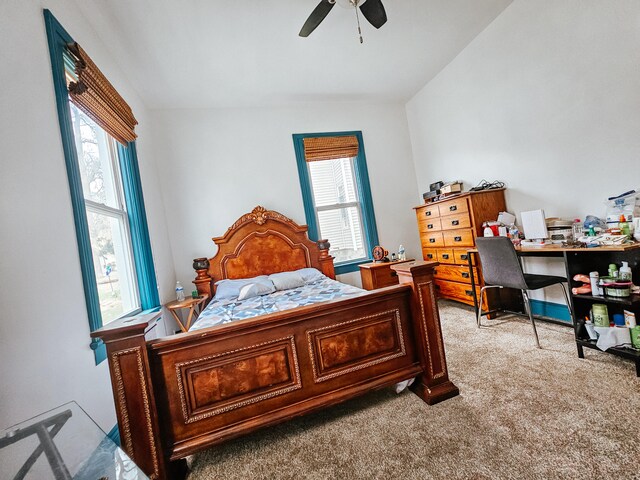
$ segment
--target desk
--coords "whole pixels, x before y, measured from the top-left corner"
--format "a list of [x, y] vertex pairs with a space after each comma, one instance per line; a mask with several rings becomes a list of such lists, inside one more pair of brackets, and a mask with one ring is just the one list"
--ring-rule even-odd
[[[515, 247], [518, 255], [524, 257], [559, 257], [564, 259], [566, 274], [570, 289], [573, 277], [577, 274], [588, 274], [592, 271], [598, 271], [603, 276], [611, 262], [620, 265], [623, 260], [629, 262], [635, 282], [640, 282], [640, 242], [621, 246], [603, 246], [591, 248], [585, 248], [565, 247], [559, 244], [553, 244]], [[633, 295], [628, 298], [621, 298], [587, 295], [575, 295], [570, 293], [571, 305], [567, 306], [573, 311], [575, 339], [579, 357], [584, 358], [583, 347], [597, 349], [594, 341], [580, 337], [576, 320], [590, 315], [590, 311], [592, 303], [602, 303], [607, 305], [610, 317], [613, 313], [621, 313], [625, 310], [633, 311], [640, 322], [640, 295]], [[636, 366], [636, 373], [640, 378], [640, 351], [631, 348], [613, 347], [605, 351], [608, 353], [633, 360]], [[477, 249], [469, 249], [468, 261], [470, 272], [473, 267], [473, 260], [477, 255]], [[478, 314], [478, 304], [474, 287], [473, 292], [475, 314]], [[476, 286], [471, 275], [472, 287]], [[493, 310], [482, 314], [492, 313], [497, 310]]]
[[[205, 296], [194, 297], [188, 297], [181, 301], [176, 300], [165, 305], [180, 327], [183, 332], [187, 332], [191, 326], [191, 322], [200, 314], [205, 303], [209, 296], [203, 295]], [[187, 319], [185, 324], [177, 313], [177, 310], [188, 309]]]

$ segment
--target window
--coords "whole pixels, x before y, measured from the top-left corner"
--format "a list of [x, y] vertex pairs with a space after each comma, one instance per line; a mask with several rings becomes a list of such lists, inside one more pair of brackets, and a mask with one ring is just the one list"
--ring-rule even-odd
[[[72, 205], [90, 329], [95, 330], [118, 318], [158, 307], [159, 301], [137, 160], [134, 129], [136, 121], [129, 107], [82, 49], [57, 21], [49, 10], [44, 12], [62, 140]], [[102, 340], [93, 339], [90, 345], [98, 364], [107, 356]]]
[[294, 134], [293, 137], [309, 235], [313, 240], [328, 239], [330, 243], [330, 253], [335, 257], [336, 273], [340, 274], [357, 270], [359, 264], [370, 260], [369, 253], [378, 241], [361, 131], [337, 133], [307, 134]]
[[126, 314], [133, 312], [140, 308], [135, 269], [132, 258], [131, 240], [128, 225], [128, 219], [122, 186], [115, 141], [99, 126], [73, 104], [70, 104], [74, 136], [86, 213], [101, 315], [103, 325]]

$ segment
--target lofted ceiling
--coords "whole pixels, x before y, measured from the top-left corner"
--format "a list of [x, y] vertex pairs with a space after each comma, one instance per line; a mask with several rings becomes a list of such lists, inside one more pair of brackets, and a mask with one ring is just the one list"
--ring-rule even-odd
[[389, 21], [378, 31], [361, 17], [364, 43], [360, 45], [357, 33], [355, 11], [337, 5], [307, 39], [297, 36], [300, 28], [319, 0], [79, 0], [75, 1], [98, 35], [108, 47], [148, 108], [198, 108], [252, 106], [283, 106], [303, 103], [340, 101], [361, 102], [406, 102], [453, 59], [472, 40], [510, 4], [513, 0], [383, 0]]

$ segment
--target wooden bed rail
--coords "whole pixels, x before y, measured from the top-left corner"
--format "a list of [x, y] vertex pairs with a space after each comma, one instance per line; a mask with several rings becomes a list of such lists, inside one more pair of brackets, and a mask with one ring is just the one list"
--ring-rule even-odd
[[433, 283], [433, 270], [438, 262], [414, 262], [395, 266], [401, 285], [377, 290], [347, 299], [341, 299], [155, 340], [145, 340], [145, 329], [157, 315], [115, 322], [90, 334], [102, 339], [106, 345], [122, 448], [152, 480], [182, 479], [187, 474], [184, 457], [221, 442], [247, 433], [412, 377], [417, 377], [412, 390], [430, 405], [457, 395], [459, 390], [449, 379]]

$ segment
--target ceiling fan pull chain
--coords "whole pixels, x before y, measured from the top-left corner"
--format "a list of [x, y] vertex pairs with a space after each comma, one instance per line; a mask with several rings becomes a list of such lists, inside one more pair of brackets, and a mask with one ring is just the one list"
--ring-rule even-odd
[[355, 2], [354, 7], [356, 14], [357, 23], [359, 38], [361, 44], [363, 43], [363, 39], [362, 35], [361, 30], [359, 19], [358, 8], [358, 4], [359, 3]]

